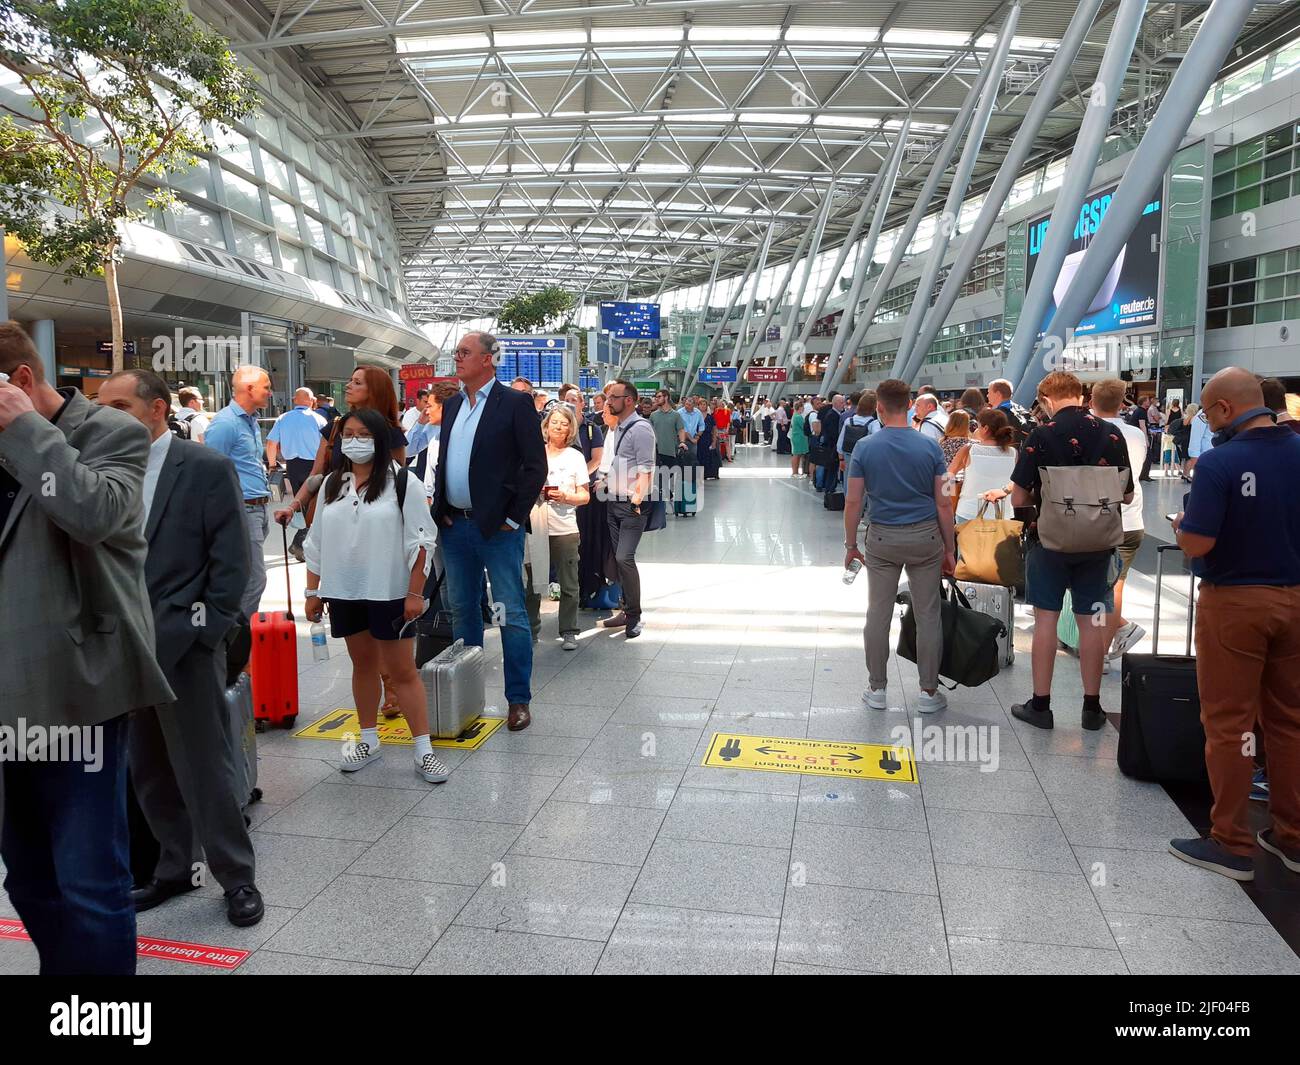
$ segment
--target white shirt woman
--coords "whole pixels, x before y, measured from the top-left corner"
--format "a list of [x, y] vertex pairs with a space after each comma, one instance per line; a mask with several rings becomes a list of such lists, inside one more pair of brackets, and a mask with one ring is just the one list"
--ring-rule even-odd
[[[320, 622], [328, 606], [332, 635], [345, 641], [352, 664], [352, 689], [358, 712], [361, 739], [346, 743], [340, 767], [345, 773], [358, 770], [381, 757], [377, 726], [383, 674], [414, 739], [416, 773], [432, 784], [447, 780], [448, 768], [432, 753], [425, 693], [414, 663], [413, 635], [406, 628], [427, 609], [423, 593], [433, 543], [433, 522], [421, 482], [392, 459], [387, 420], [372, 408], [359, 408], [344, 416], [340, 429], [341, 450], [321, 490], [314, 520], [304, 546], [308, 578], [304, 614], [312, 623]], [[399, 477], [404, 489], [399, 502]]]
[[1010, 480], [1017, 456], [1016, 449], [1011, 445], [1015, 434], [1003, 412], [995, 408], [980, 413], [972, 442], [958, 453], [949, 467], [949, 474], [954, 479], [963, 474], [962, 486], [955, 513], [955, 521], [965, 521], [975, 518], [982, 496], [987, 492], [1003, 489]]

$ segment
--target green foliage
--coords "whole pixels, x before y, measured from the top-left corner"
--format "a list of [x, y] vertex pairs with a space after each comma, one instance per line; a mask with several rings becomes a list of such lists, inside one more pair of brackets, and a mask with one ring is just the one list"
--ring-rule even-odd
[[535, 293], [517, 295], [508, 300], [497, 313], [497, 330], [504, 334], [554, 331], [558, 327], [564, 316], [574, 305], [575, 297], [560, 286], [549, 286]]
[[[62, 266], [72, 276], [97, 276], [120, 257], [118, 221], [141, 215], [126, 198], [143, 177], [158, 180], [196, 165], [198, 152], [213, 150], [202, 123], [226, 123], [251, 114], [256, 104], [256, 77], [238, 63], [225, 38], [202, 27], [177, 0], [0, 0], [0, 66], [15, 74], [31, 98], [26, 112], [0, 104], [0, 224], [21, 241], [32, 260]], [[153, 209], [173, 202], [168, 191], [151, 189], [145, 204]]]

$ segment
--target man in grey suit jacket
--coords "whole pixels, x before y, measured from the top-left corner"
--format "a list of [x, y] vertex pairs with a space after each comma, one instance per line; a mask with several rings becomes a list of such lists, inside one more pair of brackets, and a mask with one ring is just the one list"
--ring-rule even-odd
[[254, 853], [241, 809], [249, 796], [237, 794], [236, 760], [245, 757], [233, 741], [225, 698], [225, 638], [237, 621], [249, 574], [249, 549], [238, 480], [232, 460], [206, 447], [176, 438], [169, 429], [170, 389], [158, 375], [146, 370], [123, 370], [104, 381], [97, 402], [136, 417], [148, 430], [152, 441], [143, 486], [143, 525], [148, 547], [146, 578], [153, 607], [158, 661], [177, 697], [174, 703], [139, 709], [133, 714], [129, 742], [131, 778], [142, 811], [161, 847], [153, 878], [133, 893], [137, 913], [204, 884], [194, 859], [201, 845], [207, 867], [225, 891], [228, 919], [237, 926], [253, 925], [262, 919], [265, 907], [254, 882]]
[[[3, 765], [4, 820], [0, 843], [9, 897], [38, 949], [42, 974], [133, 974], [137, 937], [128, 860], [126, 721], [130, 710], [174, 698], [155, 657], [153, 624], [145, 583], [140, 498], [150, 440], [138, 422], [118, 412], [93, 406], [75, 389], [55, 390], [45, 379], [40, 356], [17, 322], [0, 323], [0, 409], [0, 673], [7, 691], [0, 701], [0, 724], [28, 738], [28, 757]], [[33, 760], [32, 736], [46, 738], [45, 753]], [[67, 745], [69, 737], [81, 740], [83, 757], [77, 759]]]

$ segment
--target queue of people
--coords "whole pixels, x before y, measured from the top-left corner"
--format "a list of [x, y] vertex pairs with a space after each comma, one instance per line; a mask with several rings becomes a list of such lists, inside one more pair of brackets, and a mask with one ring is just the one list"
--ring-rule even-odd
[[[1025, 538], [1026, 602], [1033, 607], [1032, 688], [1010, 713], [1033, 728], [1052, 729], [1057, 623], [1068, 591], [1078, 624], [1083, 729], [1101, 729], [1103, 664], [1135, 646], [1145, 632], [1122, 616], [1123, 588], [1143, 539], [1140, 481], [1166, 431], [1203, 417], [1211, 436], [1187, 452], [1192, 488], [1173, 531], [1202, 578], [1195, 634], [1207, 763], [1215, 798], [1211, 837], [1170, 842], [1179, 859], [1242, 881], [1253, 877], [1256, 844], [1300, 873], [1300, 692], [1284, 664], [1299, 655], [1294, 618], [1300, 610], [1300, 503], [1289, 489], [1300, 470], [1300, 441], [1278, 385], [1233, 367], [1212, 377], [1194, 409], [1124, 416], [1126, 383], [1102, 380], [1088, 391], [1072, 373], [1050, 373], [1039, 385], [1035, 416], [1014, 404], [1005, 380], [949, 403], [894, 379], [858, 394], [739, 406], [658, 392], [648, 410], [631, 381], [611, 381], [590, 404], [571, 385], [539, 407], [535, 391], [498, 382], [492, 335], [468, 333], [455, 349], [456, 383], [433, 385], [403, 422], [389, 375], [359, 366], [347, 382], [348, 411], [328, 419], [305, 389], [263, 442], [256, 416], [271, 394], [266, 371], [245, 365], [231, 377], [232, 402], [203, 423], [202, 398], [181, 396], [188, 418], [173, 414], [169, 386], [149, 370], [124, 370], [103, 381], [97, 403], [47, 382], [31, 339], [12, 321], [0, 326], [0, 604], [0, 662], [12, 687], [0, 723], [14, 725], [17, 709], [38, 726], [98, 730], [98, 773], [66, 760], [5, 765], [3, 848], [7, 892], [40, 953], [43, 974], [134, 972], [136, 914], [197, 888], [208, 872], [221, 885], [228, 920], [245, 927], [264, 917], [223, 694], [232, 636], [259, 608], [267, 580], [263, 549], [270, 525], [267, 465], [285, 459], [292, 496], [273, 516], [282, 525], [302, 516], [306, 590], [301, 614], [346, 642], [361, 732], [338, 766], [354, 774], [382, 757], [377, 716], [388, 707], [405, 718], [414, 741], [414, 774], [433, 785], [450, 775], [432, 749], [424, 691], [414, 665], [412, 624], [426, 613], [434, 568], [443, 570], [455, 638], [482, 647], [487, 586], [501, 633], [509, 731], [532, 724], [532, 673], [543, 592], [557, 575], [561, 648], [575, 650], [587, 586], [619, 587], [619, 609], [601, 624], [635, 640], [645, 629], [638, 543], [654, 526], [656, 483], [718, 468], [751, 433], [788, 445], [793, 472], [827, 493], [844, 483], [845, 568], [861, 563], [869, 579], [864, 645], [867, 709], [887, 709], [889, 633], [900, 576], [906, 573], [917, 623], [918, 712], [942, 713], [940, 582], [957, 568], [957, 528], [989, 500], [1039, 514], [1060, 471], [1095, 466], [1112, 476], [1123, 522], [1117, 543], [1060, 545], [1031, 519]], [[131, 883], [125, 801], [128, 771], [160, 856], [144, 883]], [[1244, 808], [1264, 773], [1273, 825], [1251, 837]], [[1264, 739], [1267, 767], [1241, 744], [1252, 733]]]

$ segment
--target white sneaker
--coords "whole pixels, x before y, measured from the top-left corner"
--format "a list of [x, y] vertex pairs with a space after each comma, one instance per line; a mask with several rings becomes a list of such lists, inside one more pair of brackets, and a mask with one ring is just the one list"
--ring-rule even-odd
[[372, 750], [369, 744], [364, 741], [359, 740], [354, 744], [345, 745], [340, 765], [341, 772], [353, 772], [382, 757], [382, 748], [377, 746]]
[[432, 752], [416, 762], [416, 770], [423, 779], [430, 783], [443, 783], [449, 778], [449, 770]]
[[571, 651], [576, 650], [578, 645], [576, 638], [573, 634], [565, 634], [563, 637], [562, 646], [562, 650], [567, 651]]
[[1134, 622], [1126, 622], [1116, 633], [1109, 651], [1106, 657], [1110, 659], [1117, 659], [1134, 646], [1146, 635], [1146, 630]]
[[941, 711], [947, 708], [947, 700], [943, 691], [938, 689], [931, 695], [921, 691], [916, 708], [918, 713], [931, 713]]
[[876, 710], [888, 710], [887, 693], [887, 689], [883, 688], [877, 689], [869, 688], [863, 692], [863, 700], [867, 707]]

